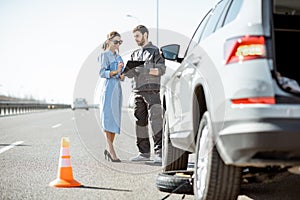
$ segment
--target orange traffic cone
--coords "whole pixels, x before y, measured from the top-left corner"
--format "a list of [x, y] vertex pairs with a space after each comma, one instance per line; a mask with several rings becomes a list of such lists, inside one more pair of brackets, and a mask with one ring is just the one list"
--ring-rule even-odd
[[77, 187], [82, 185], [78, 182], [79, 181], [74, 180], [73, 176], [71, 163], [70, 158], [70, 151], [69, 138], [65, 137], [64, 136], [61, 140], [61, 148], [59, 162], [58, 175], [57, 179], [56, 179], [49, 184], [50, 186], [57, 187]]

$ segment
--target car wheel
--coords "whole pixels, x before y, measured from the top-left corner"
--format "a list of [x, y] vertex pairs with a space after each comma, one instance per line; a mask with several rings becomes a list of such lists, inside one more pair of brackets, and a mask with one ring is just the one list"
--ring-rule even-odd
[[163, 134], [162, 153], [162, 159], [163, 171], [183, 170], [186, 170], [188, 165], [188, 152], [185, 151], [177, 148], [173, 146], [170, 140], [169, 133], [169, 125], [167, 117], [167, 113], [164, 114], [163, 125]]
[[179, 194], [189, 194], [194, 195], [193, 191], [192, 180], [193, 171], [171, 171], [167, 172], [159, 173], [156, 178], [156, 186], [160, 191], [165, 192]]
[[237, 199], [240, 190], [241, 182], [242, 172], [241, 168], [233, 166], [225, 165], [218, 152], [214, 144], [211, 124], [210, 117], [207, 111], [203, 116], [200, 123], [196, 147], [196, 155], [194, 183], [194, 187], [195, 199], [200, 200], [207, 200], [230, 199]]

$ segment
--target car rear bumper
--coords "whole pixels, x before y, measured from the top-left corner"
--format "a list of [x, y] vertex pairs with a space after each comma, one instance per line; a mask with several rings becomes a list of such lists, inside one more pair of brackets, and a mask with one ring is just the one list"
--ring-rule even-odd
[[261, 118], [256, 121], [236, 121], [227, 123], [222, 127], [225, 127], [220, 133], [216, 141], [217, 143], [217, 147], [221, 156], [226, 164], [231, 164], [241, 166], [251, 166], [282, 165], [300, 165], [300, 118], [288, 119], [281, 119]]

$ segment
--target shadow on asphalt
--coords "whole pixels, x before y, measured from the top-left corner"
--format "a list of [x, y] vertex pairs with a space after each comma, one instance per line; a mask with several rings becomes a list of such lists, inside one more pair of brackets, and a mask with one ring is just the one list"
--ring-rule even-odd
[[77, 188], [89, 189], [93, 189], [104, 190], [116, 191], [125, 192], [132, 192], [132, 190], [121, 189], [109, 188], [99, 187], [91, 186], [87, 186], [83, 185]]
[[136, 162], [128, 160], [121, 160], [121, 163], [131, 164], [135, 165], [139, 165], [152, 166], [160, 166], [161, 168], [161, 164], [159, 165], [149, 165], [145, 162], [147, 161], [140, 161]]
[[[21, 146], [32, 146], [32, 145], [18, 144], [19, 145], [15, 145], [14, 147]], [[0, 144], [0, 146], [10, 146], [12, 144]]]

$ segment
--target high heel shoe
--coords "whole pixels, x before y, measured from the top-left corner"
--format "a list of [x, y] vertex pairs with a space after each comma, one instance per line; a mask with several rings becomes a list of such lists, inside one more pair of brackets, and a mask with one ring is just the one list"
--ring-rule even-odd
[[112, 157], [110, 153], [105, 149], [104, 152], [105, 159], [112, 162], [120, 162], [122, 161], [118, 158], [116, 159], [112, 159]]
[[105, 160], [108, 160], [108, 152], [105, 148], [104, 152]]

